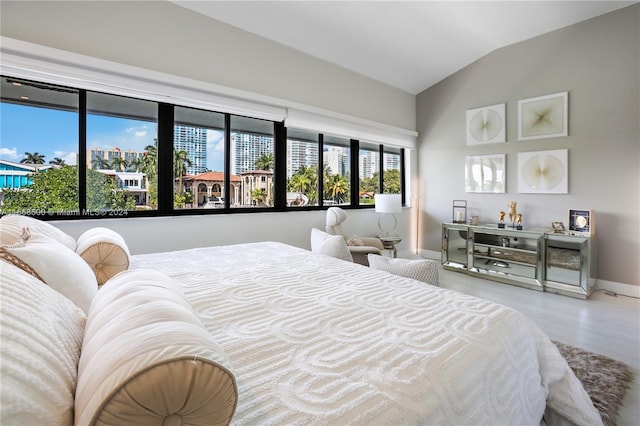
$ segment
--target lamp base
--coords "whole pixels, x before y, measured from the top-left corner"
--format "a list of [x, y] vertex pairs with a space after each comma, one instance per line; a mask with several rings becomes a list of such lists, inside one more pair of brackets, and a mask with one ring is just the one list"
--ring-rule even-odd
[[[389, 236], [392, 231], [397, 227], [397, 217], [393, 214], [381, 214], [378, 220], [378, 225], [381, 231], [382, 235]], [[392, 220], [388, 219], [390, 215]], [[386, 218], [386, 220], [382, 220]]]

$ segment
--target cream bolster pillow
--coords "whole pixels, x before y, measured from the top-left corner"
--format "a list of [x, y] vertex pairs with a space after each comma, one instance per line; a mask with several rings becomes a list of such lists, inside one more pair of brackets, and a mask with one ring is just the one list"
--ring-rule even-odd
[[116, 274], [129, 268], [130, 260], [130, 253], [127, 245], [123, 237], [116, 232], [110, 229], [102, 227], [98, 227], [87, 230], [79, 237], [75, 248], [76, 253], [82, 257], [92, 269], [100, 286]]
[[31, 217], [14, 214], [11, 214], [0, 217], [0, 245], [10, 245], [15, 243], [21, 236], [24, 228], [29, 228], [30, 232], [35, 235], [43, 235], [53, 239], [70, 249], [74, 250], [76, 246], [76, 240], [72, 237], [54, 226], [48, 223]]
[[75, 421], [80, 425], [124, 424], [147, 425], [182, 424], [228, 425], [237, 406], [237, 386], [233, 375], [225, 366], [229, 361], [195, 314], [179, 288], [170, 278], [157, 271], [140, 269], [121, 272], [100, 289], [89, 310], [78, 370], [78, 380], [75, 403]]

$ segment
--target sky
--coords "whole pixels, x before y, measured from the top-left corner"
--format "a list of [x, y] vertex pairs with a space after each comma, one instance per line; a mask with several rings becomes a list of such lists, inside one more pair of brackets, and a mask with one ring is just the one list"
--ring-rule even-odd
[[[32, 107], [5, 103], [0, 103], [0, 158], [18, 163], [24, 158], [26, 152], [44, 154], [46, 165], [56, 157], [64, 159], [66, 164], [73, 165], [77, 164], [78, 141], [78, 113], [65, 111]], [[156, 124], [152, 122], [94, 115], [88, 115], [87, 120], [87, 149], [98, 147], [106, 149], [119, 148], [124, 151], [129, 150], [143, 152], [146, 146], [154, 144], [157, 128]], [[223, 171], [224, 157], [224, 141], [220, 131], [207, 131], [207, 167], [211, 170]]]

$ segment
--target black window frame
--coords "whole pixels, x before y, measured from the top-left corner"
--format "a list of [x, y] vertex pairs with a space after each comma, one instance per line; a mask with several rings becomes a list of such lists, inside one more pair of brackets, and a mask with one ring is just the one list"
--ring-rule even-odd
[[[79, 176], [78, 200], [79, 214], [48, 212], [37, 217], [43, 220], [91, 219], [129, 217], [153, 217], [273, 212], [280, 212], [314, 210], [325, 210], [332, 205], [324, 205], [323, 195], [324, 181], [324, 159], [325, 133], [317, 130], [318, 156], [318, 205], [299, 207], [288, 207], [286, 203], [287, 183], [287, 128], [284, 121], [265, 120], [274, 124], [274, 205], [269, 207], [231, 207], [231, 172], [231, 116], [256, 118], [239, 114], [211, 110], [210, 112], [224, 114], [225, 131], [224, 136], [225, 151], [224, 158], [224, 207], [215, 209], [188, 208], [178, 209], [173, 207], [174, 193], [173, 159], [174, 143], [174, 110], [177, 104], [173, 104], [118, 94], [78, 88], [62, 85], [57, 86], [78, 91], [78, 159], [77, 163]], [[119, 96], [126, 98], [148, 100], [157, 104], [158, 110], [157, 119], [158, 191], [158, 204], [156, 210], [129, 210], [125, 212], [119, 211], [115, 215], [112, 211], [86, 212], [87, 178], [87, 165], [85, 160], [87, 153], [87, 96], [88, 92]], [[353, 138], [344, 138], [349, 141], [350, 187], [350, 203], [339, 206], [346, 209], [368, 209], [375, 208], [373, 204], [360, 205], [359, 200], [359, 154], [360, 140]], [[403, 206], [405, 204], [406, 189], [405, 182], [405, 149], [400, 147], [400, 186]], [[372, 143], [378, 145], [380, 168], [383, 172], [384, 144]], [[380, 173], [379, 192], [383, 190], [384, 173]], [[20, 78], [35, 84], [50, 84], [43, 82]], [[15, 78], [8, 75], [0, 75], [0, 79]], [[367, 140], [367, 145], [373, 144]]]

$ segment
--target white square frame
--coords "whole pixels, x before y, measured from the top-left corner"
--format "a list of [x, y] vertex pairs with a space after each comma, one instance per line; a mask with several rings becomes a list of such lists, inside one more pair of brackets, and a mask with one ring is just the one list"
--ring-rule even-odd
[[568, 149], [561, 149], [557, 150], [553, 150], [518, 153], [518, 193], [533, 193], [564, 194], [568, 194]]
[[518, 139], [519, 141], [568, 136], [568, 91], [553, 94], [520, 100], [518, 102]]
[[494, 143], [502, 143], [506, 142], [506, 103], [493, 105], [467, 110], [466, 115], [466, 137], [467, 145], [474, 145]]
[[506, 154], [495, 154], [491, 155], [465, 156], [465, 192], [470, 193], [505, 193], [506, 187]]

